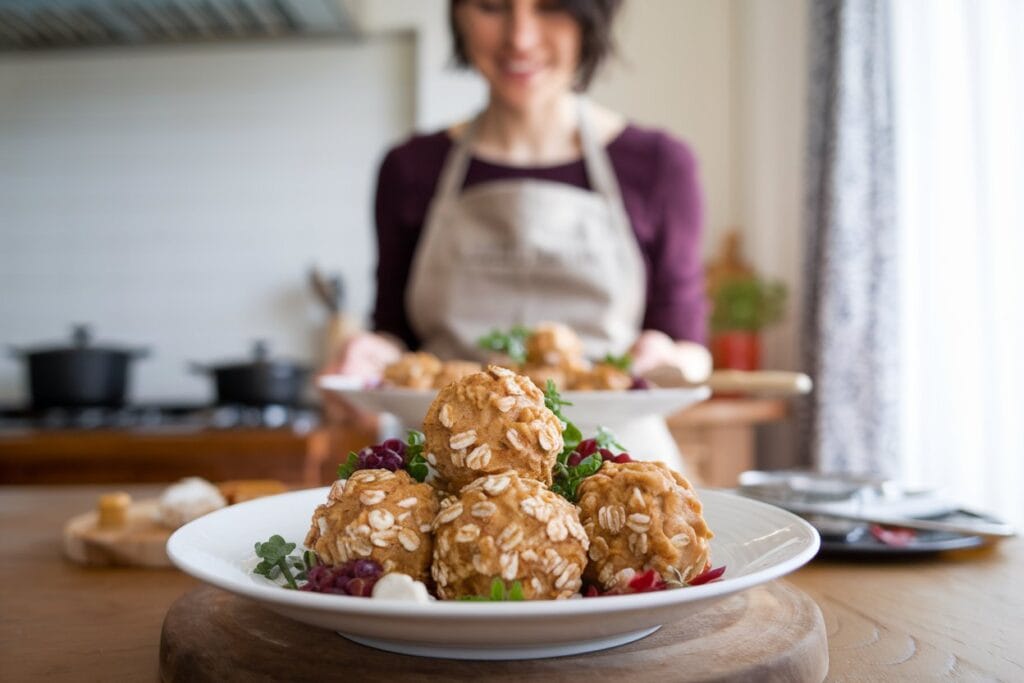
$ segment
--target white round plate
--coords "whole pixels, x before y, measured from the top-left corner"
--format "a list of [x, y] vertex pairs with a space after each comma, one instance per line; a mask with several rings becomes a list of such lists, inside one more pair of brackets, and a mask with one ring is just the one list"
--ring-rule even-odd
[[440, 601], [422, 604], [286, 590], [251, 572], [257, 563], [253, 544], [276, 534], [302, 545], [314, 507], [327, 499], [327, 487], [288, 493], [230, 506], [197, 519], [176, 531], [167, 542], [167, 554], [178, 568], [207, 583], [258, 602], [274, 612], [308, 624], [334, 630], [357, 642], [390, 651], [423, 656], [468, 659], [516, 659], [561, 656], [618, 646], [650, 634], [661, 625], [683, 620], [725, 597], [789, 573], [809, 561], [819, 549], [819, 535], [807, 522], [779, 508], [723, 492], [700, 491], [707, 521], [715, 533], [711, 555], [714, 566], [727, 566], [722, 580], [704, 585], [642, 594], [556, 601], [500, 602]]
[[[708, 398], [712, 391], [706, 386], [688, 388], [662, 388], [628, 391], [562, 391], [562, 398], [572, 404], [563, 411], [565, 416], [587, 432], [599, 426], [614, 428], [624, 426], [646, 417], [668, 415]], [[437, 392], [433, 390], [423, 390], [399, 388], [365, 388], [360, 380], [340, 375], [324, 375], [319, 380], [319, 387], [338, 394], [356, 406], [372, 412], [384, 412], [395, 414], [405, 427], [420, 428], [424, 417]]]

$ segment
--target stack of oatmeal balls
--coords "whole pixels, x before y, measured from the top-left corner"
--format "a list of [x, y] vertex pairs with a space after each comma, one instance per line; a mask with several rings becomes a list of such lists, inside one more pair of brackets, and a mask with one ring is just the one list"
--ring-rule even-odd
[[638, 573], [653, 569], [665, 579], [695, 577], [709, 565], [709, 541], [712, 535], [701, 514], [702, 507], [687, 479], [658, 462], [606, 461], [578, 486], [578, 505], [551, 490], [553, 471], [563, 450], [563, 421], [545, 405], [545, 395], [529, 378], [493, 364], [483, 372], [469, 374], [441, 389], [425, 415], [423, 455], [434, 474], [425, 484], [417, 481], [393, 459], [368, 456], [369, 464], [333, 484], [327, 502], [316, 509], [306, 543], [328, 567], [362, 559], [376, 561], [386, 573], [403, 573], [426, 583], [440, 600], [488, 594], [494, 580], [520, 583], [524, 599], [563, 599], [578, 595], [585, 580], [603, 591], [616, 590]]

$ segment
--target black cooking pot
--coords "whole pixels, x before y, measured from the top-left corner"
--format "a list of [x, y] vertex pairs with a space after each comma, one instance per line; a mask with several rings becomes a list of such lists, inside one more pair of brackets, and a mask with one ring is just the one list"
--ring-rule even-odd
[[72, 334], [72, 346], [25, 349], [12, 348], [12, 353], [27, 360], [30, 395], [33, 409], [99, 407], [117, 408], [124, 405], [130, 373], [130, 361], [148, 355], [148, 350], [91, 346], [90, 329], [84, 325], [75, 325]]
[[256, 341], [253, 348], [253, 361], [211, 366], [197, 363], [192, 364], [193, 371], [214, 375], [218, 404], [236, 404], [256, 406], [277, 405], [293, 406], [300, 402], [305, 383], [310, 373], [310, 369], [295, 362], [283, 360], [271, 360], [266, 342]]

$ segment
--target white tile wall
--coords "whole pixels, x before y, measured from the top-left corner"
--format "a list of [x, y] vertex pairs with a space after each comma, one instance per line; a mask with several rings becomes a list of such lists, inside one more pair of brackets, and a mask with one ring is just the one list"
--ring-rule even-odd
[[[71, 322], [90, 322], [101, 339], [153, 347], [153, 358], [137, 363], [133, 397], [140, 400], [201, 400], [210, 394], [207, 379], [185, 373], [186, 362], [242, 358], [255, 337], [268, 337], [277, 353], [313, 360], [324, 315], [307, 289], [306, 270], [312, 263], [344, 273], [350, 285], [349, 302], [356, 315], [366, 314], [372, 297], [373, 242], [371, 210], [376, 165], [385, 147], [407, 133], [413, 122], [413, 38], [406, 34], [347, 43], [295, 42], [5, 56], [0, 59], [0, 344], [28, 344], [65, 337]], [[17, 402], [24, 397], [20, 363], [3, 357], [0, 361], [0, 402]]]

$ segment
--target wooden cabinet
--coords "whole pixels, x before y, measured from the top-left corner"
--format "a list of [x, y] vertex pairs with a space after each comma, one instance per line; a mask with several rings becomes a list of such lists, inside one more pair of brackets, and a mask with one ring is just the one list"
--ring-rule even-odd
[[715, 397], [668, 418], [668, 425], [683, 457], [688, 478], [697, 485], [712, 486], [736, 486], [739, 473], [756, 467], [756, 426], [784, 419], [788, 416], [788, 403], [785, 399], [767, 398], [733, 398]]
[[[246, 478], [274, 478], [295, 486], [317, 486], [334, 480], [334, 472], [347, 453], [375, 442], [376, 434], [353, 426], [339, 427], [322, 426], [306, 433], [286, 428], [211, 429], [93, 430], [25, 430], [0, 432], [0, 482], [7, 484], [135, 483], [172, 481], [187, 476], [200, 476], [212, 481]], [[670, 417], [668, 423], [687, 465], [686, 473], [695, 483], [711, 486], [733, 486], [739, 473], [755, 466], [756, 426], [786, 418], [789, 406], [785, 399], [741, 398], [714, 398]]]
[[[206, 429], [184, 430], [165, 429], [143, 430], [25, 430], [0, 433], [0, 482], [7, 484], [133, 483], [174, 481], [186, 476], [199, 476], [212, 481], [255, 478], [273, 478], [295, 486], [316, 486], [331, 480], [329, 454], [321, 447], [326, 437], [324, 431], [297, 432], [291, 429], [248, 428], [226, 430]], [[343, 454], [373, 442], [375, 436], [353, 429], [332, 432], [332, 448]]]

